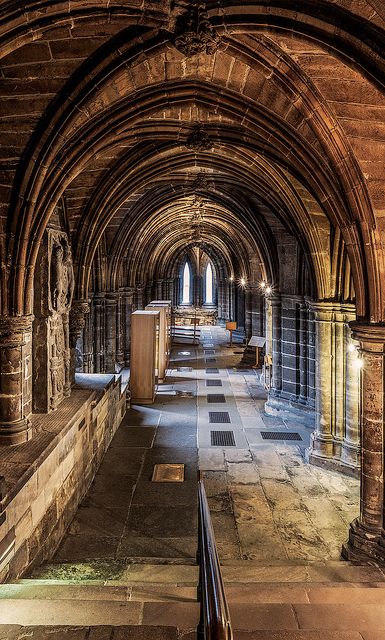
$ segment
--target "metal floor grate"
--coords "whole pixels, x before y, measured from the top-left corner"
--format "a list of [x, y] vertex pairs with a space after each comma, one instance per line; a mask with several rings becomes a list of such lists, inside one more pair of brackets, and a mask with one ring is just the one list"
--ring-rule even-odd
[[205, 356], [206, 355], [215, 355], [215, 350], [213, 349], [204, 349]]
[[211, 446], [220, 446], [225, 447], [232, 446], [236, 446], [234, 435], [234, 431], [211, 431]]
[[225, 403], [226, 401], [224, 394], [213, 394], [209, 393], [211, 394], [207, 394], [207, 399], [208, 403]]
[[209, 422], [212, 423], [219, 423], [223, 424], [231, 422], [230, 417], [228, 412], [209, 412]]
[[182, 372], [189, 372], [193, 371], [192, 367], [177, 367], [177, 371]]
[[219, 373], [219, 369], [215, 367], [209, 367], [207, 368], [206, 369], [206, 374], [217, 374]]
[[261, 431], [262, 439], [267, 440], [289, 440], [302, 441], [302, 438], [299, 433], [293, 432], [279, 432]]
[[205, 357], [205, 362], [208, 363], [214, 363], [216, 362], [216, 358], [214, 357], [207, 357], [206, 359]]
[[222, 387], [222, 380], [218, 379], [209, 379], [207, 380], [206, 381], [206, 386], [209, 387]]
[[203, 346], [204, 348], [208, 347], [206, 348], [214, 347], [214, 344], [212, 343], [204, 343]]

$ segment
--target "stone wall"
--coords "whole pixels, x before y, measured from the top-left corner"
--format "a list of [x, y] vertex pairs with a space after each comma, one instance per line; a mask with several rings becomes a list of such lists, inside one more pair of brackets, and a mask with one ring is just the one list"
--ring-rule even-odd
[[0, 519], [0, 581], [14, 579], [22, 575], [30, 567], [52, 557], [75, 513], [78, 505], [88, 490], [98, 467], [125, 412], [125, 395], [121, 393], [120, 379], [116, 382], [114, 376], [96, 376], [93, 385], [94, 390], [89, 389], [90, 378], [83, 379], [82, 388], [75, 387], [71, 396], [62, 402], [53, 420], [50, 415], [33, 415], [32, 420], [33, 437], [32, 441], [12, 449], [0, 447], [0, 475], [4, 477], [1, 488]]
[[282, 415], [291, 413], [311, 426], [314, 422], [315, 394], [315, 338], [314, 315], [303, 297], [291, 295], [274, 296], [271, 301], [272, 345], [273, 369], [273, 383], [266, 406], [266, 410], [269, 414], [278, 412]]

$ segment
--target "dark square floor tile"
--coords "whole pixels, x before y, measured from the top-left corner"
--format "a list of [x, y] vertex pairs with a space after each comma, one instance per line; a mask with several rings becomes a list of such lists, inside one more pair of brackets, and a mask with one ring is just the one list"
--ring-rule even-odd
[[124, 508], [109, 508], [105, 506], [80, 506], [75, 517], [70, 526], [69, 531], [70, 535], [109, 536], [117, 537], [121, 535], [123, 530], [129, 507], [129, 502], [127, 502]]
[[141, 448], [150, 448], [152, 444], [155, 435], [156, 429], [155, 427], [132, 427], [125, 425], [121, 425], [115, 435], [110, 446], [111, 449], [128, 447]]
[[105, 475], [97, 474], [86, 497], [83, 501], [83, 506], [94, 506], [98, 505], [107, 507], [124, 509], [126, 505], [130, 502], [132, 493], [137, 479], [129, 476], [115, 475]]
[[111, 536], [95, 536], [87, 534], [85, 535], [67, 535], [55, 556], [55, 561], [80, 561], [93, 560], [101, 558], [114, 558], [116, 554], [120, 538]]
[[131, 508], [124, 534], [136, 537], [144, 536], [145, 537], [163, 538], [178, 537], [194, 537], [197, 533], [197, 510], [192, 510], [191, 507], [182, 506], [158, 507], [155, 509], [153, 505], [149, 506], [135, 506]]
[[191, 505], [192, 508], [195, 508], [197, 501], [197, 482], [190, 481], [178, 483], [161, 483], [142, 480], [138, 483], [135, 490], [132, 502], [133, 505], [153, 505], [157, 506], [161, 504], [164, 506], [183, 505]]
[[122, 425], [133, 426], [149, 426], [156, 427], [159, 421], [160, 413], [158, 409], [149, 407], [143, 407], [138, 405], [134, 405], [127, 411], [122, 421]]
[[197, 540], [196, 536], [189, 536], [169, 538], [139, 537], [124, 534], [120, 542], [117, 554], [118, 558], [140, 557], [149, 558], [182, 558], [195, 560], [197, 551]]
[[159, 424], [159, 428], [160, 427], [190, 428], [189, 429], [196, 432], [197, 427], [196, 424], [196, 416], [191, 416], [183, 414], [175, 414], [167, 412], [162, 412]]
[[124, 475], [133, 477], [137, 477], [139, 473], [146, 450], [145, 448], [132, 448], [113, 448], [108, 450], [103, 460], [98, 472], [98, 475]]
[[157, 431], [157, 434], [154, 443], [154, 447], [177, 448], [185, 447], [189, 448], [193, 448], [197, 446], [196, 428], [192, 432], [189, 427], [172, 427], [160, 426]]

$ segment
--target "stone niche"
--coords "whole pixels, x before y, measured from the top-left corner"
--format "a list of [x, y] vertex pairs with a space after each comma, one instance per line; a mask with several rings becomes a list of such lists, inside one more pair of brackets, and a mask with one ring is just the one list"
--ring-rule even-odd
[[71, 391], [69, 330], [69, 313], [72, 301], [74, 285], [74, 276], [71, 251], [67, 234], [61, 231], [48, 229], [45, 233], [39, 253], [35, 277], [34, 301], [33, 352], [33, 412], [47, 412], [54, 411], [65, 397], [69, 396]]

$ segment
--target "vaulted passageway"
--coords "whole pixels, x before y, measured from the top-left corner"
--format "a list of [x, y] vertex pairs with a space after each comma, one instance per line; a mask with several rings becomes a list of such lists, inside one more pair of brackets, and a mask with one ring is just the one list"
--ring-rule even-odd
[[[124, 425], [134, 429], [138, 442], [126, 480], [128, 491], [145, 463], [157, 448], [146, 441], [144, 424], [132, 425], [126, 384], [132, 369], [132, 314], [157, 300], [170, 300], [177, 334], [187, 336], [190, 327], [214, 326], [214, 344], [227, 322], [235, 322], [237, 345], [259, 337], [264, 343], [257, 369], [244, 375], [226, 370], [221, 378], [229, 406], [239, 393], [253, 393], [255, 372], [266, 394], [235, 409], [245, 460], [231, 460], [199, 443], [201, 464], [241, 470], [255, 469], [257, 480], [233, 497], [233, 505], [247, 503], [253, 513], [262, 485], [266, 520], [242, 548], [242, 511], [231, 514], [241, 556], [262, 553], [267, 532], [285, 558], [291, 554], [283, 536], [270, 533], [278, 526], [271, 509], [276, 498], [266, 490], [270, 466], [297, 505], [294, 467], [303, 470], [303, 483], [327, 500], [321, 478], [338, 476], [327, 511], [335, 522], [335, 496], [361, 483], [360, 512], [349, 527], [344, 513], [345, 536], [338, 534], [338, 545], [318, 542], [326, 557], [336, 557], [344, 539], [343, 557], [354, 561], [384, 563], [384, 355], [385, 351], [384, 168], [384, 14], [377, 1], [298, 0], [294, 9], [286, 0], [189, 2], [185, 0], [47, 3], [42, 0], [4, 1], [1, 11], [0, 218], [0, 580], [12, 580], [53, 557], [99, 470], [96, 483], [115, 484], [106, 471], [120, 446]], [[275, 444], [262, 447], [257, 435], [262, 424], [294, 425], [308, 438], [306, 460]], [[129, 506], [113, 525], [116, 556], [131, 518]], [[148, 534], [146, 542], [130, 539], [132, 556], [141, 551], [151, 558], [158, 547]], [[143, 413], [170, 417], [161, 396], [172, 382], [166, 379], [153, 407]], [[185, 415], [196, 400], [176, 397], [167, 400]], [[249, 346], [236, 364], [250, 368], [257, 356]], [[202, 381], [197, 381], [198, 438], [208, 436], [200, 431]], [[159, 424], [156, 438], [167, 438], [177, 426]], [[302, 544], [303, 532], [294, 529], [295, 553]], [[223, 502], [211, 495], [214, 513]], [[194, 435], [188, 426], [185, 445]]]

